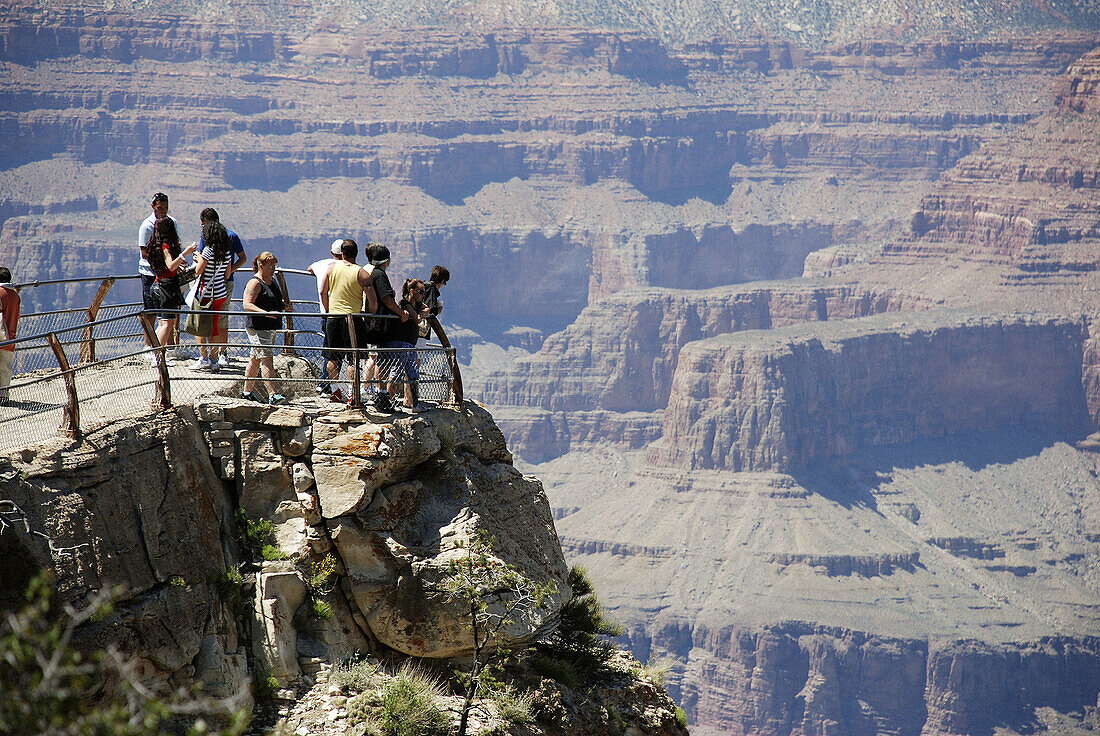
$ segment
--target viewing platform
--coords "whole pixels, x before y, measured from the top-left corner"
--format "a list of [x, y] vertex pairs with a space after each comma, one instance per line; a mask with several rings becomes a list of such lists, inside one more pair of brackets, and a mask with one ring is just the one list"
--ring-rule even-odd
[[[179, 333], [180, 346], [158, 346], [155, 335], [156, 314], [144, 312], [140, 303], [105, 303], [113, 282], [137, 277], [101, 277], [60, 282], [37, 282], [20, 286], [21, 293], [45, 286], [64, 286], [101, 282], [91, 306], [23, 313], [19, 323], [14, 376], [7, 402], [0, 404], [0, 452], [32, 445], [56, 435], [79, 437], [91, 429], [124, 418], [140, 416], [176, 405], [194, 405], [208, 399], [255, 407], [257, 416], [271, 412], [263, 376], [256, 376], [254, 392], [261, 401], [241, 400], [252, 348], [243, 335], [246, 314], [236, 302], [223, 313], [229, 318], [229, 335], [223, 344], [230, 364], [216, 370], [196, 370], [194, 366], [199, 354], [195, 340], [189, 334]], [[394, 404], [401, 405], [401, 363], [407, 363], [411, 352], [417, 369], [416, 392], [421, 408], [452, 408], [462, 405], [462, 387], [453, 348], [433, 345], [411, 349], [355, 345], [350, 350], [360, 357], [356, 364], [340, 366], [340, 380], [331, 383], [341, 391], [339, 402], [318, 390], [330, 383], [325, 374], [326, 351], [322, 348], [324, 315], [316, 300], [293, 300], [294, 311], [284, 313], [284, 324], [273, 347], [274, 384], [287, 405], [314, 413], [343, 409], [378, 415], [370, 400], [374, 392], [395, 383], [398, 391]], [[278, 275], [285, 286], [285, 275], [310, 275], [305, 272], [283, 271]], [[349, 315], [330, 315], [334, 318], [350, 319]], [[181, 324], [187, 312], [179, 312]]]

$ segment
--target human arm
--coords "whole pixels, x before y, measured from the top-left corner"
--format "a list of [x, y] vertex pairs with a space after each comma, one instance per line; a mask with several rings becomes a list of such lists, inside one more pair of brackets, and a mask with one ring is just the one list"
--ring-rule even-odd
[[234, 234], [230, 236], [230, 242], [232, 247], [232, 251], [236, 256], [235, 260], [227, 266], [225, 274], [226, 280], [230, 279], [234, 273], [238, 270], [245, 264], [247, 257], [239, 237]]
[[[180, 252], [178, 256], [174, 258], [171, 257], [170, 252], [167, 246], [163, 247], [166, 269], [171, 272], [176, 270], [185, 262], [186, 258], [195, 252], [197, 245], [192, 243]], [[197, 270], [197, 273], [201, 274], [202, 270]]]
[[331, 271], [327, 274], [322, 285], [320, 296], [322, 310], [325, 314], [329, 312], [329, 279], [331, 275]]
[[375, 315], [378, 311], [378, 301], [377, 294], [369, 273], [364, 267], [360, 269], [357, 275], [357, 280], [364, 293], [367, 303], [367, 312]]
[[397, 303], [392, 295], [388, 295], [382, 299], [383, 304], [388, 308], [396, 315], [400, 316], [402, 323], [413, 317]]
[[251, 278], [247, 284], [242, 297], [242, 307], [244, 311], [261, 313], [267, 315], [268, 311], [261, 308], [256, 304], [256, 299], [261, 289], [259, 278]]

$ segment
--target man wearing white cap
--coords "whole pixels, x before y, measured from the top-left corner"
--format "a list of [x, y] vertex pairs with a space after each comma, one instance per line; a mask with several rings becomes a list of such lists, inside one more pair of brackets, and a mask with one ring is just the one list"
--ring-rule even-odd
[[[321, 293], [333, 265], [343, 260], [341, 247], [344, 239], [335, 239], [330, 246], [331, 258], [321, 259], [311, 264], [307, 269], [317, 280], [318, 302], [321, 303]], [[322, 381], [318, 386], [318, 392], [324, 394], [330, 394], [333, 388], [328, 382]], [[322, 331], [327, 337], [328, 331], [325, 327], [326, 318], [322, 318]], [[327, 339], [324, 347], [328, 348]]]

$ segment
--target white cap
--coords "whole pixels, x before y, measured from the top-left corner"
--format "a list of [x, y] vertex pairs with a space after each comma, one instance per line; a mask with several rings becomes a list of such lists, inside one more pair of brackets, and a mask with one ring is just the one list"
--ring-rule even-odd
[[332, 242], [330, 249], [330, 253], [338, 255], [342, 254], [342, 247], [343, 239], [337, 239]]

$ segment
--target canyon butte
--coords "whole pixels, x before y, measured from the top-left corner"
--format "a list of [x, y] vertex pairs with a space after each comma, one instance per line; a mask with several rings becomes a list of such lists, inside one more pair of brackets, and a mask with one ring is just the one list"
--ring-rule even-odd
[[[197, 234], [197, 211], [213, 204], [254, 253], [272, 249], [286, 266], [304, 268], [340, 236], [387, 243], [398, 275], [425, 275], [436, 262], [451, 268], [445, 314], [471, 396], [482, 402], [503, 430], [518, 468], [542, 478], [566, 561], [586, 565], [637, 658], [672, 657], [668, 686], [698, 735], [1080, 733], [1100, 727], [1100, 275], [1100, 34], [1089, 4], [1003, 5], [981, 17], [945, 4], [916, 4], [904, 23], [887, 7], [826, 19], [737, 5], [746, 22], [709, 35], [660, 5], [633, 27], [618, 3], [594, 18], [561, 4], [571, 26], [495, 27], [528, 20], [473, 4], [448, 16], [396, 4], [384, 23], [356, 2], [333, 3], [330, 17], [304, 2], [208, 4], [9, 4], [0, 20], [0, 259], [21, 281], [134, 271], [134, 236], [152, 191], [167, 191], [187, 239]], [[88, 303], [93, 289], [24, 288], [26, 311]]]

